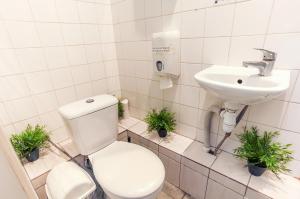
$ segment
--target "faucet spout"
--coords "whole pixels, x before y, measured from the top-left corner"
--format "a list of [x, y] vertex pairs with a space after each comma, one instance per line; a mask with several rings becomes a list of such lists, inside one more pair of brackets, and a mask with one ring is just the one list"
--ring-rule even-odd
[[245, 61], [243, 62], [243, 66], [246, 67], [250, 66], [255, 67], [259, 69], [259, 75], [264, 76], [270, 76], [272, 72], [273, 68], [276, 58], [276, 54], [277, 53], [262, 49], [255, 49], [262, 51], [264, 55], [262, 61]]

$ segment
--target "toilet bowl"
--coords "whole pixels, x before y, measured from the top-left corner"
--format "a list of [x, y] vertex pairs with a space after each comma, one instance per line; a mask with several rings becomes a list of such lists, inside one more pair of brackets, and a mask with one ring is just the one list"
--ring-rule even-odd
[[[107, 198], [116, 199], [151, 199], [156, 198], [162, 188], [165, 176], [165, 169], [160, 159], [151, 151], [138, 145], [126, 142], [116, 141], [118, 125], [117, 105], [118, 101], [115, 97], [108, 95], [100, 95], [86, 99], [71, 103], [60, 108], [59, 111], [66, 123], [70, 131], [72, 138], [80, 153], [88, 157], [91, 163], [96, 180], [102, 188]], [[51, 183], [46, 185], [50, 191], [55, 191], [55, 187], [61, 187], [56, 191], [64, 190], [75, 191], [78, 187], [64, 189], [67, 183], [64, 182], [61, 186], [49, 187]], [[62, 196], [56, 198], [52, 196], [51, 199], [63, 199], [62, 194], [52, 194]], [[57, 177], [59, 172], [56, 170], [55, 172]]]
[[103, 149], [89, 156], [94, 171], [94, 175], [108, 197], [113, 199], [132, 198], [137, 198], [150, 199], [155, 198], [161, 190], [165, 176], [164, 167], [159, 158], [151, 151], [141, 146], [134, 144], [117, 141]]

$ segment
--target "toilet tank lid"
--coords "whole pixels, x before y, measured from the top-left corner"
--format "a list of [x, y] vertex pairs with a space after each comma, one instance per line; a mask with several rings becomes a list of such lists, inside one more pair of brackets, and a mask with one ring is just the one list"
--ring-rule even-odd
[[69, 120], [77, 118], [97, 111], [109, 107], [118, 103], [118, 101], [116, 97], [110, 95], [104, 94], [87, 98], [65, 105], [59, 108], [59, 112], [65, 119], [69, 119]]

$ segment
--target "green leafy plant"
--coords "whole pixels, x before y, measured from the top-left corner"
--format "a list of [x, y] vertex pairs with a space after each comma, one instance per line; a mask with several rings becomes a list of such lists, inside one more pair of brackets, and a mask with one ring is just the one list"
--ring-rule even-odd
[[124, 109], [123, 105], [119, 99], [118, 101], [118, 118], [121, 119], [123, 118], [124, 114]]
[[43, 148], [48, 147], [48, 142], [50, 139], [48, 132], [46, 131], [44, 126], [37, 125], [33, 127], [29, 124], [26, 129], [19, 134], [13, 134], [11, 138], [10, 139], [11, 143], [15, 150], [17, 154], [20, 158], [26, 157], [27, 155], [33, 151], [38, 148]]
[[158, 112], [154, 109], [150, 112], [149, 112], [145, 118], [145, 122], [148, 123], [148, 131], [150, 132], [154, 130], [158, 131], [163, 129], [166, 130], [168, 131], [166, 132], [171, 132], [175, 130], [176, 122], [175, 117], [175, 113], [170, 112], [167, 108], [164, 108]]
[[276, 174], [283, 172], [288, 172], [287, 163], [294, 159], [291, 157], [292, 151], [288, 149], [292, 144], [283, 145], [278, 142], [274, 142], [273, 139], [279, 135], [279, 132], [275, 131], [276, 132], [270, 132], [264, 131], [263, 135], [259, 135], [259, 131], [258, 131], [257, 127], [252, 127], [248, 129], [245, 128], [243, 133], [238, 136], [242, 145], [234, 150], [236, 157], [247, 160], [248, 162], [260, 167], [266, 168], [270, 170]]

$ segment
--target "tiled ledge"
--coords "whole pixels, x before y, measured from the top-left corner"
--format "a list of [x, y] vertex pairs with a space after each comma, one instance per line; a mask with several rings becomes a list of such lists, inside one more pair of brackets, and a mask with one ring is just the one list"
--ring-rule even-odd
[[[278, 178], [272, 172], [265, 172], [263, 176], [257, 177], [250, 175], [243, 161], [237, 159], [231, 154], [224, 152], [222, 152], [216, 157], [203, 151], [203, 147], [202, 143], [193, 140], [177, 134], [173, 133], [166, 138], [162, 139], [155, 133], [147, 133], [147, 125], [145, 122], [132, 118], [121, 120], [119, 133], [126, 132], [128, 131], [128, 136], [132, 138], [134, 143], [139, 138], [144, 139], [158, 145], [158, 149], [148, 148], [159, 154], [164, 163], [164, 155], [191, 169], [208, 177], [206, 194], [205, 199], [212, 199], [220, 197], [208, 189], [214, 189], [220, 185], [224, 187], [224, 190], [231, 189], [229, 190], [234, 192], [229, 194], [228, 198], [261, 199], [266, 199], [270, 198], [279, 199], [300, 199], [300, 181], [290, 176], [282, 174]], [[226, 196], [222, 197], [227, 199]]]
[[[160, 157], [167, 168], [167, 179], [176, 186], [189, 193], [195, 198], [206, 199], [214, 199], [218, 198], [227, 199], [300, 199], [300, 181], [292, 177], [285, 175], [280, 175], [280, 179], [268, 171], [261, 177], [251, 176], [248, 171], [243, 162], [237, 159], [231, 154], [223, 152], [216, 157], [203, 151], [203, 144], [175, 133], [162, 140], [156, 133], [150, 134], [147, 131], [147, 124], [134, 118], [130, 118], [119, 122], [119, 134], [118, 139], [126, 141], [130, 136], [132, 142], [142, 145], [150, 149]], [[40, 159], [32, 163], [26, 163], [24, 166], [36, 190], [39, 191], [45, 183], [48, 172], [56, 165], [70, 159], [53, 147], [52, 146], [49, 151], [44, 151], [41, 155]], [[73, 157], [79, 154], [70, 139], [58, 144], [64, 149]]]

